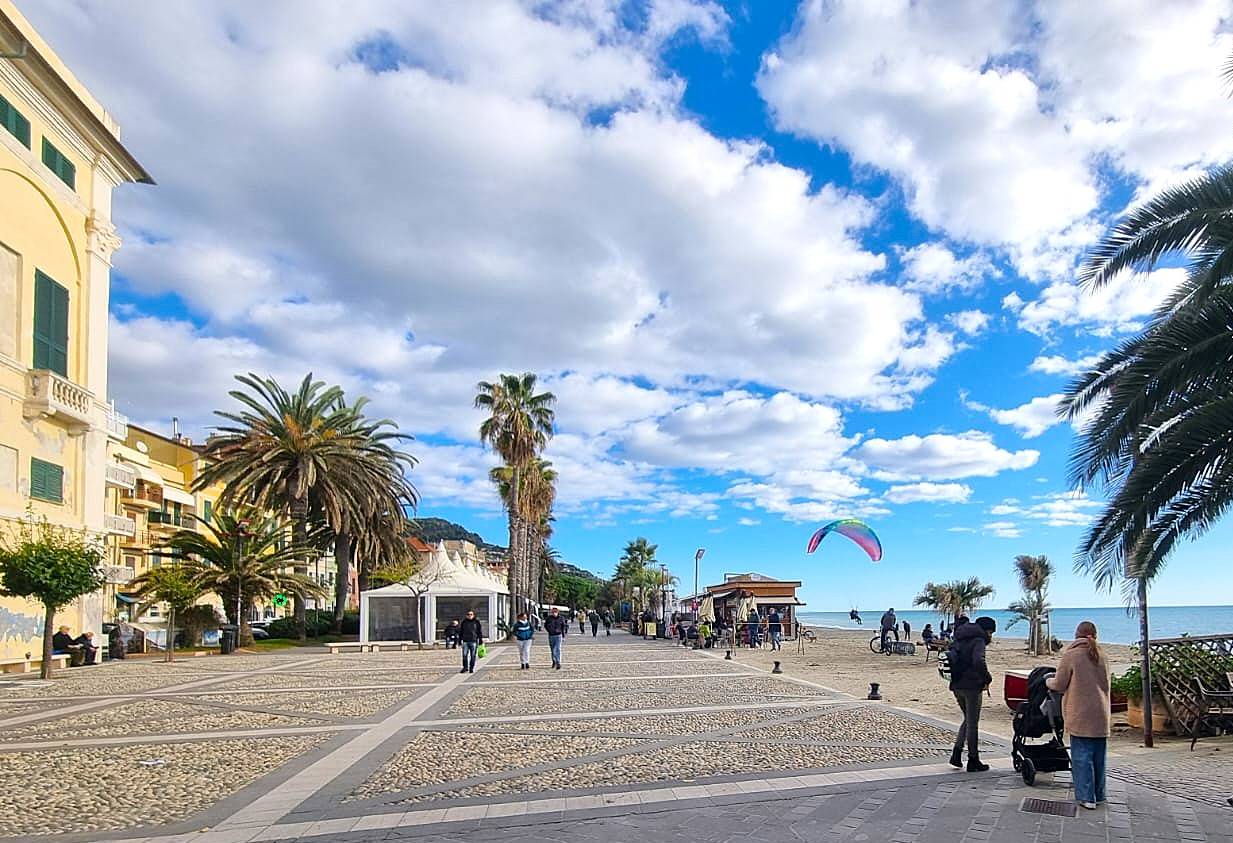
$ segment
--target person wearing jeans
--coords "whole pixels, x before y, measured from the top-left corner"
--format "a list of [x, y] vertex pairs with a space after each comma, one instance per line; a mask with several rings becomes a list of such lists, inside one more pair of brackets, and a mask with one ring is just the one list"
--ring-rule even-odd
[[1055, 674], [1046, 680], [1047, 687], [1063, 694], [1062, 706], [1066, 729], [1071, 739], [1071, 767], [1076, 801], [1085, 809], [1094, 809], [1105, 800], [1107, 739], [1110, 733], [1110, 672], [1106, 656], [1097, 642], [1097, 629], [1093, 623], [1086, 621], [1079, 623], [1073, 642], [1064, 651]]
[[474, 611], [468, 611], [459, 628], [459, 635], [462, 646], [462, 668], [461, 673], [474, 673], [478, 649], [483, 640], [483, 625], [476, 617]]
[[544, 626], [548, 637], [553, 669], [561, 669], [562, 653], [562, 642], [569, 625], [565, 618], [560, 615], [558, 609], [554, 607], [550, 611], [550, 615], [545, 622]]
[[772, 608], [767, 619], [767, 628], [772, 651], [780, 650], [782, 647], [782, 639], [783, 631], [782, 618], [777, 608]]
[[516, 642], [520, 658], [520, 669], [530, 669], [530, 657], [532, 640], [534, 635], [534, 629], [529, 620], [527, 613], [520, 613], [512, 627], [512, 631]]

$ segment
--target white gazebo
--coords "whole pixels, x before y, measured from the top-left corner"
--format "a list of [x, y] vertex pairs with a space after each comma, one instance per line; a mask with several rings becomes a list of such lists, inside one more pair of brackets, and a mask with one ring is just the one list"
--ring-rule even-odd
[[[473, 611], [485, 626], [489, 640], [499, 638], [498, 623], [508, 623], [508, 589], [504, 581], [480, 564], [473, 564], [456, 553], [447, 552], [443, 542], [436, 545], [416, 576], [409, 582], [393, 584], [360, 593], [360, 641], [422, 641], [428, 643], [442, 638], [443, 629], [450, 620], [461, 619], [467, 611]], [[421, 627], [429, 634], [420, 637]]]

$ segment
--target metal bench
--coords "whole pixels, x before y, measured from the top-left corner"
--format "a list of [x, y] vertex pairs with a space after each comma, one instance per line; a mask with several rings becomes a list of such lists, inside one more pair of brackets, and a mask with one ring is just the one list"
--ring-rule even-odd
[[[1191, 751], [1206, 728], [1221, 734], [1233, 733], [1233, 690], [1218, 690], [1206, 687], [1200, 678], [1196, 676], [1194, 680], [1200, 703], [1197, 717], [1191, 726], [1192, 742], [1191, 740]], [[1226, 681], [1232, 678], [1226, 673]]]

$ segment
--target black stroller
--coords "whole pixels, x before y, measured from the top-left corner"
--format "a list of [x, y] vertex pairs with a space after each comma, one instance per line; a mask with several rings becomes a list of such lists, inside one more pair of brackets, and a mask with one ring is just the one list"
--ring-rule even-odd
[[[1012, 759], [1015, 769], [1021, 773], [1025, 784], [1033, 786], [1037, 772], [1069, 771], [1071, 767], [1068, 750], [1063, 740], [1064, 721], [1061, 712], [1061, 695], [1048, 689], [1044, 681], [1056, 672], [1053, 667], [1040, 667], [1033, 670], [1028, 678], [1028, 700], [1019, 704], [1013, 719]], [[1050, 739], [1045, 743], [1029, 742], [1046, 736]]]

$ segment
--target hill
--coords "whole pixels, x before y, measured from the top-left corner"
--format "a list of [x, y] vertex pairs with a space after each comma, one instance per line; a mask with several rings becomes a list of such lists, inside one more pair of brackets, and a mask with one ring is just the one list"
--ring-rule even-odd
[[[460, 525], [442, 518], [430, 517], [413, 519], [410, 532], [427, 543], [433, 544], [443, 540], [466, 540], [483, 550], [503, 553], [507, 550], [505, 546], [493, 544], [485, 541], [480, 535]], [[563, 573], [586, 578], [600, 582], [605, 581], [594, 572], [584, 569], [562, 560], [558, 562], [558, 569]]]

